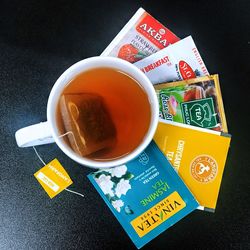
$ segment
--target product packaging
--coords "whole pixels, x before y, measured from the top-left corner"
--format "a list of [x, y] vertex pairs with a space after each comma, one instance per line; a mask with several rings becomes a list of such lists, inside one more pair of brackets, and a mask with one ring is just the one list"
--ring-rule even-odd
[[154, 85], [158, 97], [160, 110], [159, 112], [160, 118], [199, 127], [222, 131], [227, 133], [227, 126], [224, 109], [218, 75], [208, 76], [202, 77], [181, 81]]
[[103, 52], [100, 56], [109, 56], [118, 57], [132, 63], [136, 62], [176, 42], [180, 40], [178, 37], [167, 28], [160, 23], [142, 8], [139, 8], [135, 14], [113, 40]]
[[177, 81], [194, 78], [201, 76], [209, 75], [208, 71], [201, 57], [191, 36], [189, 36], [183, 39], [168, 47], [163, 49], [152, 55], [138, 62], [133, 64], [143, 71], [153, 84], [166, 82]]
[[198, 203], [189, 190], [165, 157], [153, 141], [150, 145], [135, 159], [124, 165], [115, 168], [105, 169], [89, 174], [88, 177], [106, 203], [136, 246], [140, 248], [161, 233], [198, 207]]
[[228, 134], [216, 131], [194, 127], [189, 125], [172, 122], [160, 119], [154, 139], [158, 146], [170, 162], [176, 171], [191, 191], [199, 203], [201, 209], [209, 211], [215, 211], [217, 200], [221, 183], [226, 160], [230, 144], [231, 136]]

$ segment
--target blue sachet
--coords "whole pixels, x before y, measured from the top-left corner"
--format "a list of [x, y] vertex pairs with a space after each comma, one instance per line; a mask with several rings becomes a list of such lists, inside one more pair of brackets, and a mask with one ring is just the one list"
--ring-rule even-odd
[[164, 231], [197, 208], [199, 205], [192, 194], [154, 142], [153, 140], [150, 145], [135, 159], [124, 165], [115, 168], [103, 169], [88, 175], [89, 180], [90, 180], [134, 243], [138, 249], [140, 248]]

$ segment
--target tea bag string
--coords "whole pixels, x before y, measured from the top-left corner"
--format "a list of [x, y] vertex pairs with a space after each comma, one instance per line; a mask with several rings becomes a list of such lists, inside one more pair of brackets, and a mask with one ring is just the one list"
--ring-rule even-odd
[[[72, 131], [69, 131], [57, 137], [60, 138], [69, 134], [71, 134], [72, 135], [76, 146], [79, 151], [80, 151], [74, 135]], [[80, 193], [74, 191], [67, 188], [65, 190], [74, 194], [84, 197], [84, 195]]]
[[[33, 148], [36, 154], [39, 159], [43, 164], [44, 166], [47, 165], [43, 160], [37, 151], [34, 145]], [[65, 190], [71, 193], [78, 195], [82, 197], [84, 197], [84, 195], [80, 193], [74, 191], [67, 188], [65, 188]], [[73, 134], [71, 131], [70, 131], [66, 133], [59, 136], [58, 136], [59, 138], [71, 133]], [[75, 141], [74, 135], [73, 136], [73, 137]]]
[[58, 136], [58, 138], [60, 138], [64, 136], [69, 135], [69, 134], [72, 135], [75, 145], [79, 152], [80, 152], [80, 150], [78, 146], [77, 141], [76, 141], [74, 133], [71, 131], [69, 131], [63, 134]]

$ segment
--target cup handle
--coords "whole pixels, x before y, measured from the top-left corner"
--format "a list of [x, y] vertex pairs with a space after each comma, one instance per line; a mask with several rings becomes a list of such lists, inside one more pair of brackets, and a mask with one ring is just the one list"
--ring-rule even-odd
[[44, 122], [43, 122], [20, 129], [16, 131], [15, 136], [17, 144], [20, 147], [27, 147], [45, 144], [53, 143], [54, 139], [52, 135], [50, 126], [48, 122], [48, 121]]

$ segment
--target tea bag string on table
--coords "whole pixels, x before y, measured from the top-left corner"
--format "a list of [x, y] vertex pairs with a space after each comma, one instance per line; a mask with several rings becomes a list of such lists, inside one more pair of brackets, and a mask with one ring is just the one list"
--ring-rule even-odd
[[[34, 145], [33, 148], [36, 154], [39, 159], [43, 164], [44, 166], [47, 165], [43, 160], [37, 151]], [[65, 188], [65, 190], [71, 193], [78, 195], [82, 197], [84, 197], [84, 195], [80, 193], [74, 191], [67, 188]], [[57, 137], [60, 138], [66, 135], [71, 134], [72, 134], [72, 135], [75, 141], [75, 138], [73, 132], [70, 131], [66, 132], [66, 133], [59, 136]]]

